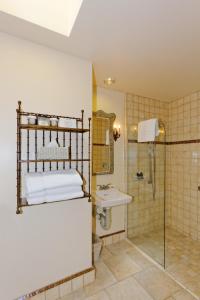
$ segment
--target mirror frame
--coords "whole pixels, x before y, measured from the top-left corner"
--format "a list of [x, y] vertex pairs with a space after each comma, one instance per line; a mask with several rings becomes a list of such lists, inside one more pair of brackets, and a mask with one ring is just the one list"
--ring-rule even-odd
[[[107, 113], [102, 110], [97, 110], [99, 111], [93, 112], [93, 118], [95, 117], [104, 118], [108, 118], [110, 121], [109, 135], [110, 147], [110, 167], [109, 171], [96, 173], [94, 172], [93, 171], [93, 164], [94, 162], [92, 158], [92, 175], [98, 175], [113, 174], [114, 172], [114, 143], [113, 132], [113, 128], [114, 122], [116, 118], [116, 114], [114, 113]], [[92, 143], [92, 146], [94, 146], [96, 145]]]

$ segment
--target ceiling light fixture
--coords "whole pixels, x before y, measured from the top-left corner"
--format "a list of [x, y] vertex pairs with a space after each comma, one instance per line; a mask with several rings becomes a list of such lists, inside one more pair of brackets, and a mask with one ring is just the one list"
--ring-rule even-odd
[[116, 81], [116, 80], [110, 77], [109, 77], [105, 79], [104, 80], [104, 84], [109, 85], [111, 85], [115, 83]]

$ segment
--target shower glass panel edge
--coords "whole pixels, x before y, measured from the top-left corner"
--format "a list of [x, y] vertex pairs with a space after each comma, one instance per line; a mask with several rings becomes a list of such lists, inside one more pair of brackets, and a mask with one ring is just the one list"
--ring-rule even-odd
[[[141, 144], [137, 143], [137, 123], [127, 124], [128, 139], [127, 152], [127, 190], [129, 194], [133, 196], [133, 200], [131, 204], [128, 205], [127, 214], [127, 225], [128, 239], [141, 250], [165, 268], [165, 223], [166, 219], [165, 214], [165, 206], [166, 196], [165, 191], [166, 169], [166, 135], [163, 122], [159, 121], [160, 133], [155, 144], [145, 143]], [[152, 182], [154, 179], [149, 177], [155, 175], [155, 196], [153, 198], [153, 187]], [[136, 176], [137, 172], [142, 172], [144, 176], [141, 179]], [[150, 167], [156, 173], [153, 175], [150, 172]], [[130, 118], [127, 118], [127, 123], [130, 122]], [[153, 161], [154, 157], [155, 153], [155, 166]], [[142, 119], [138, 118], [138, 122]], [[150, 156], [152, 160], [150, 163]]]

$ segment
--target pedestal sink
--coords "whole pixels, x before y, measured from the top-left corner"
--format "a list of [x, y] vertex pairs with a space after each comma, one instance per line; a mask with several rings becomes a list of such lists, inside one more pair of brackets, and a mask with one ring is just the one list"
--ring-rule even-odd
[[113, 188], [111, 188], [104, 190], [97, 190], [94, 196], [96, 206], [103, 208], [113, 207], [115, 206], [127, 204], [131, 202], [132, 201], [132, 197], [126, 194], [121, 192], [115, 188], [111, 187]]

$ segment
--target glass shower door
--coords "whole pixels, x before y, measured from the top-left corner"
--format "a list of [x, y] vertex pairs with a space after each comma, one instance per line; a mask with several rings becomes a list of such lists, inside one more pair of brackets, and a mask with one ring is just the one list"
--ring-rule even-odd
[[151, 143], [137, 143], [137, 141], [133, 139], [129, 139], [128, 144], [128, 168], [127, 172], [128, 186], [128, 193], [133, 196], [133, 200], [131, 204], [128, 205], [128, 237], [133, 243], [136, 246], [156, 261], [163, 266], [165, 266], [165, 168], [166, 146], [164, 142], [165, 138], [164, 133], [161, 132], [155, 144]]

